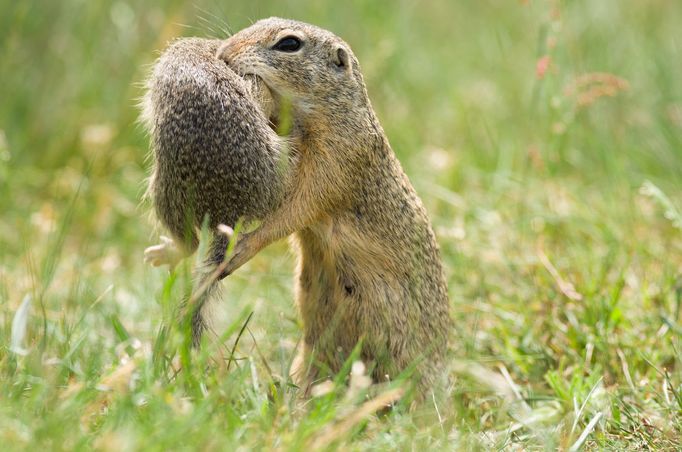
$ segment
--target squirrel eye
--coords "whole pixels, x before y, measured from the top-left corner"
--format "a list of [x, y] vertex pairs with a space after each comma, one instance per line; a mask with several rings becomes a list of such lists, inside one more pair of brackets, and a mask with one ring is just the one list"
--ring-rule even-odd
[[278, 51], [292, 53], [290, 52], [295, 52], [301, 48], [302, 44], [301, 40], [294, 36], [288, 36], [283, 38], [274, 45], [273, 49]]

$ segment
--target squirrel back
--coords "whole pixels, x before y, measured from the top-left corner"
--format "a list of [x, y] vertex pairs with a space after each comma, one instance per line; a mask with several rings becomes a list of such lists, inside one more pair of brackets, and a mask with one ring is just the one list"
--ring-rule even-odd
[[169, 230], [176, 242], [182, 245], [186, 252], [194, 252], [198, 243], [198, 231], [206, 217], [211, 232], [221, 223], [233, 227], [240, 218], [250, 220], [262, 218], [276, 207], [282, 196], [283, 186], [281, 174], [283, 159], [277, 135], [270, 127], [266, 115], [259, 109], [254, 96], [263, 94], [257, 90], [265, 88], [255, 79], [248, 80], [237, 75], [223, 62], [214, 57], [221, 41], [187, 37], [173, 42], [159, 59], [148, 82], [142, 117], [150, 132], [153, 152], [153, 171], [148, 190], [158, 218]]

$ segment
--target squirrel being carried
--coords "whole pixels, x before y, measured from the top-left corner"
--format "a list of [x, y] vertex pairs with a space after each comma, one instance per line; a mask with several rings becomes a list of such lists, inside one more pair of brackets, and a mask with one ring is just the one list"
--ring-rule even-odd
[[[451, 322], [447, 289], [438, 246], [425, 209], [392, 150], [370, 102], [358, 62], [347, 43], [327, 30], [297, 21], [273, 18], [262, 20], [222, 41], [192, 39], [176, 41], [161, 57], [150, 80], [145, 112], [152, 138], [154, 168], [149, 190], [158, 216], [173, 238], [147, 250], [146, 256], [155, 266], [174, 260], [176, 248], [189, 255], [197, 246], [197, 230], [206, 216], [212, 236], [211, 252], [198, 278], [211, 288], [193, 301], [193, 334], [197, 345], [205, 324], [202, 308], [220, 279], [232, 273], [270, 243], [289, 236], [298, 257], [294, 292], [304, 328], [304, 339], [290, 371], [295, 382], [306, 390], [326, 372], [338, 372], [356, 345], [361, 344], [360, 355], [376, 382], [387, 381], [412, 368], [419, 393], [425, 394], [442, 376]], [[217, 231], [219, 223], [231, 226], [241, 217], [261, 220], [258, 229], [237, 236], [232, 255], [224, 256], [229, 238]], [[285, 107], [292, 126], [284, 138], [274, 133]]]

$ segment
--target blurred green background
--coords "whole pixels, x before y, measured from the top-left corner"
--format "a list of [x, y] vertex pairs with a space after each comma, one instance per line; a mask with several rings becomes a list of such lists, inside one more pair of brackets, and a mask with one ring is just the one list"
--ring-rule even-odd
[[[79, 381], [92, 391], [106, 371], [117, 364], [122, 341], [133, 336], [146, 345], [158, 340], [161, 322], [181, 295], [170, 288], [164, 270], [146, 268], [142, 263], [142, 249], [156, 242], [158, 231], [141, 199], [149, 172], [148, 139], [136, 121], [143, 82], [155, 58], [171, 39], [180, 36], [224, 37], [258, 19], [274, 15], [302, 20], [332, 30], [353, 47], [363, 70], [371, 99], [398, 157], [428, 207], [444, 254], [457, 330], [453, 334], [453, 357], [507, 370], [535, 411], [552, 400], [551, 424], [515, 438], [530, 447], [539, 444], [570, 445], [595, 413], [603, 413], [590, 444], [615, 448], [635, 440], [650, 446], [679, 447], [681, 398], [679, 393], [682, 282], [682, 4], [677, 0], [558, 1], [0, 1], [0, 298], [3, 342], [10, 343], [13, 316], [27, 293], [34, 299], [25, 337], [31, 354], [17, 359], [3, 345], [0, 358], [7, 376], [2, 425], [24, 426], [6, 431], [11, 444], [94, 445], [95, 439], [126, 425], [133, 445], [184, 444], [192, 431], [199, 445], [231, 418], [215, 416], [212, 430], [203, 431], [184, 417], [190, 415], [149, 410], [145, 416], [126, 400], [135, 400], [135, 391], [127, 392], [85, 430], [76, 428], [83, 405], [58, 403], [64, 387]], [[283, 243], [273, 246], [227, 282], [225, 305], [216, 316], [233, 321], [244, 309], [254, 309], [253, 339], [277, 373], [285, 374], [292, 345], [301, 335], [291, 294], [292, 259]], [[517, 417], [490, 399], [490, 389], [462, 374], [442, 410], [452, 413], [446, 427], [463, 435], [504, 428]], [[373, 429], [348, 438], [361, 446], [455, 441], [453, 435], [441, 431], [398, 429], [373, 437]], [[311, 433], [296, 421], [252, 427], [243, 435], [251, 446], [273, 446], [249, 434], [297, 431], [293, 444], [303, 444]], [[599, 386], [607, 396], [602, 405], [590, 406], [575, 417], [580, 428], [570, 429], [574, 403], [590, 400], [591, 388]], [[202, 413], [241, 400], [237, 413], [259, 412], [241, 399], [208, 399]], [[150, 371], [141, 387], [148, 398], [158, 375]], [[165, 438], [157, 425], [175, 425]], [[232, 376], [231, 385], [246, 385], [244, 377]], [[235, 439], [233, 430], [225, 431], [226, 441]]]
[[[96, 211], [99, 203], [86, 203], [91, 212], [82, 212], [86, 222], [111, 214], [104, 227], [93, 230], [100, 243], [106, 233], [136, 235], [138, 230], [135, 210], [145, 169], [146, 139], [135, 121], [141, 86], [150, 63], [170, 39], [180, 35], [225, 36], [228, 30], [239, 30], [258, 18], [275, 15], [309, 21], [332, 30], [351, 43], [361, 62], [372, 98], [395, 149], [413, 176], [432, 178], [431, 169], [412, 162], [428, 158], [428, 149], [443, 149], [454, 162], [439, 181], [458, 191], [472, 179], [489, 175], [525, 177], [536, 159], [551, 173], [569, 174], [587, 181], [639, 184], [646, 177], [673, 184], [680, 174], [680, 75], [679, 32], [680, 8], [675, 1], [627, 2], [464, 2], [424, 1], [324, 3], [287, 1], [269, 2], [95, 2], [59, 1], [4, 2], [0, 30], [2, 44], [0, 126], [3, 131], [2, 175], [3, 247], [16, 255], [27, 238], [18, 241], [16, 225], [26, 223], [40, 202], [68, 198], [87, 165], [92, 166], [82, 198], [110, 189], [107, 212]], [[612, 99], [596, 101], [587, 108], [575, 108], [575, 96], [564, 96], [564, 91], [580, 74], [609, 72], [627, 81], [630, 87]], [[544, 80], [536, 79], [536, 61], [546, 54], [552, 59]]]

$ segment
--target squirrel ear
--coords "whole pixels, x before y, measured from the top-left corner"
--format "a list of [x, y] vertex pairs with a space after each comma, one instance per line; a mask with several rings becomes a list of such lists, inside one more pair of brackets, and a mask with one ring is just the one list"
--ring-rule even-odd
[[349, 54], [342, 46], [336, 46], [333, 52], [332, 57], [334, 63], [336, 67], [342, 70], [350, 72], [352, 69], [352, 65]]

